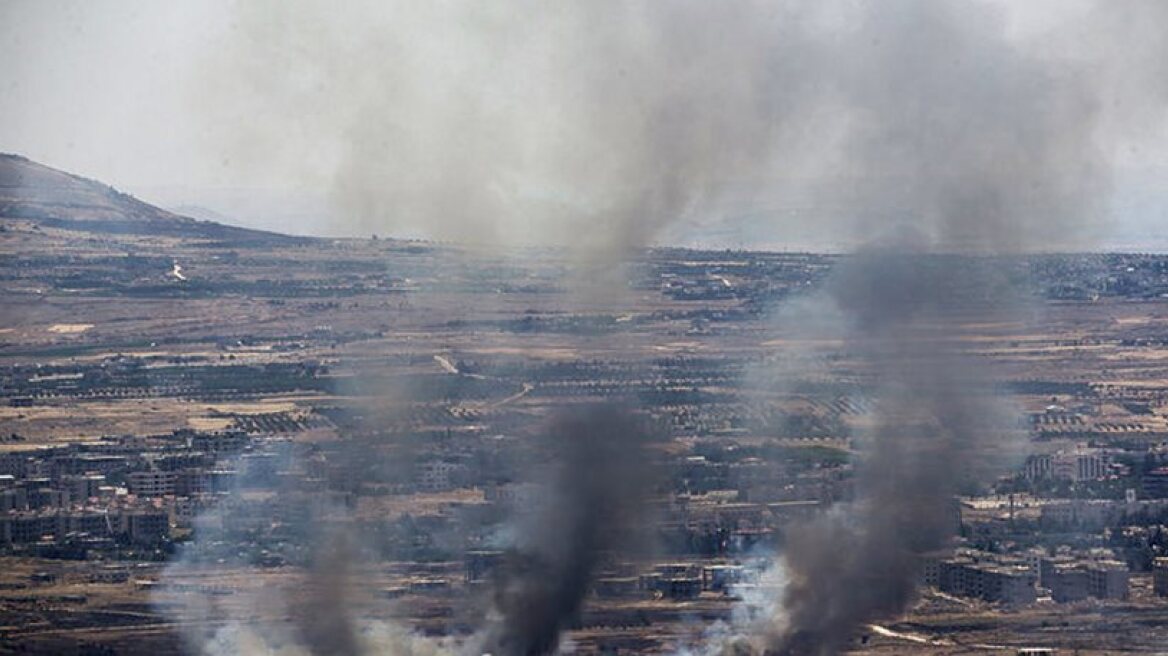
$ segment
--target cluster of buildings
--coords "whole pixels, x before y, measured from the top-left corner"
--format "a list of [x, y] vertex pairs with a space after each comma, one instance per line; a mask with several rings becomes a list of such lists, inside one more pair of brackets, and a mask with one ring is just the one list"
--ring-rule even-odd
[[1039, 525], [1043, 530], [1058, 531], [1098, 531], [1123, 524], [1126, 518], [1141, 515], [1168, 512], [1168, 498], [1137, 499], [1133, 490], [1129, 490], [1126, 498], [1122, 500], [1110, 499], [1056, 499], [1044, 500], [1039, 507]]
[[1049, 590], [1052, 601], [1063, 603], [1080, 601], [1088, 598], [1105, 599], [1127, 599], [1129, 594], [1129, 568], [1125, 563], [1115, 560], [1112, 554], [1105, 554], [1097, 558], [1086, 557], [1069, 553], [1063, 553], [1040, 559], [1040, 574], [1039, 583]]
[[935, 587], [946, 593], [1014, 605], [1024, 605], [1036, 602], [1036, 576], [1030, 567], [1020, 563], [1005, 561], [979, 554], [960, 554], [947, 559], [927, 559], [923, 575], [925, 584]]
[[18, 552], [83, 558], [95, 552], [115, 552], [120, 549], [165, 546], [177, 530], [190, 529], [199, 513], [245, 483], [252, 485], [271, 485], [282, 472], [276, 450], [265, 449], [249, 436], [240, 432], [200, 433], [183, 430], [170, 435], [146, 437], [116, 437], [59, 446], [11, 450], [0, 454], [0, 548]]
[[54, 553], [62, 547], [83, 553], [95, 549], [114, 549], [118, 544], [143, 545], [156, 545], [170, 536], [171, 514], [167, 509], [129, 502], [98, 507], [77, 507], [65, 509], [26, 511], [11, 511], [0, 515], [0, 545], [29, 545], [33, 552]]
[[[746, 589], [759, 586], [761, 568], [730, 562], [668, 562], [642, 567], [632, 563], [616, 563], [605, 568], [605, 572], [592, 585], [592, 593], [601, 598], [658, 598], [679, 601], [697, 598], [705, 592], [723, 596], [738, 596]], [[513, 559], [517, 556], [501, 551], [469, 551], [465, 559], [465, 584], [474, 585], [488, 581], [503, 568], [517, 566]]]
[[1128, 598], [1130, 570], [1126, 564], [1115, 559], [1114, 554], [1104, 550], [1075, 553], [1063, 548], [1052, 555], [1043, 549], [1036, 548], [1019, 554], [999, 554], [970, 549], [961, 549], [954, 555], [927, 559], [923, 575], [924, 583], [947, 593], [1010, 605], [1025, 605], [1035, 603], [1042, 592], [1055, 602], [1066, 603], [1081, 601], [1088, 598], [1120, 600]]
[[1031, 481], [1052, 479], [1077, 482], [1103, 479], [1112, 472], [1111, 454], [1106, 450], [1081, 446], [1069, 450], [1061, 450], [1052, 454], [1038, 454], [1029, 456], [1023, 470], [1024, 476]]

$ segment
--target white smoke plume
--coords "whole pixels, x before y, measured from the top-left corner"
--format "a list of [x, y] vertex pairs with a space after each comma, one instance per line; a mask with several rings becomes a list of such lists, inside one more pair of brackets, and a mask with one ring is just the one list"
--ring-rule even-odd
[[[151, 598], [156, 608], [173, 622], [187, 653], [203, 656], [307, 656], [319, 654], [341, 655], [438, 656], [455, 654], [452, 641], [425, 637], [403, 624], [361, 611], [379, 602], [376, 589], [361, 577], [374, 564], [345, 506], [317, 492], [306, 492], [287, 482], [275, 492], [248, 493], [241, 485], [195, 517], [193, 537], [164, 571]], [[268, 568], [256, 560], [256, 546], [248, 537], [277, 527], [283, 539], [268, 538], [264, 543], [276, 549], [271, 555], [303, 562], [303, 566]]]

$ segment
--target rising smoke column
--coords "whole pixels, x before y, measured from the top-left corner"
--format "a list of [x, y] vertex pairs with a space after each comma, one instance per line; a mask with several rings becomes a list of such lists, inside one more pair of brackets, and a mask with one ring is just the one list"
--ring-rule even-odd
[[[376, 592], [361, 576], [373, 564], [362, 534], [351, 524], [347, 508], [317, 495], [314, 485], [305, 491], [297, 483], [285, 482], [274, 499], [259, 507], [241, 498], [242, 487], [199, 514], [195, 523], [195, 540], [187, 544], [161, 574], [165, 585], [151, 598], [161, 613], [175, 622], [187, 653], [199, 656], [372, 656], [454, 656], [450, 641], [419, 635], [408, 626], [389, 620], [371, 618], [360, 611], [375, 602]], [[299, 576], [269, 578], [271, 570], [254, 562], [239, 548], [250, 532], [275, 523], [285, 535], [281, 545], [296, 559], [307, 556], [296, 571]], [[180, 590], [224, 569], [245, 580], [253, 576], [265, 583], [257, 586], [244, 582], [226, 598], [214, 590], [190, 589], [176, 595], [165, 588], [177, 583]]]
[[518, 524], [516, 540], [496, 578], [495, 605], [499, 618], [486, 634], [483, 651], [503, 656], [532, 656], [556, 652], [560, 636], [579, 612], [600, 561], [606, 552], [628, 553], [630, 545], [638, 541], [637, 528], [646, 517], [644, 507], [652, 478], [644, 450], [653, 433], [648, 424], [625, 409], [611, 405], [593, 405], [560, 412], [546, 429], [551, 466], [541, 487], [543, 494], [533, 513]]
[[789, 581], [783, 593], [781, 613], [769, 631], [771, 647], [780, 654], [836, 654], [861, 624], [901, 613], [915, 594], [921, 555], [944, 547], [958, 523], [953, 497], [962, 486], [990, 480], [1018, 453], [1017, 434], [1010, 431], [1010, 406], [995, 394], [981, 366], [959, 353], [950, 332], [959, 322], [1003, 315], [990, 306], [971, 310], [962, 296], [970, 289], [955, 289], [945, 270], [974, 275], [987, 261], [895, 251], [861, 253], [842, 266], [828, 292], [852, 322], [845, 351], [857, 360], [875, 386], [874, 426], [857, 438], [863, 455], [857, 466], [856, 500], [802, 526], [793, 527], [780, 559]]
[[[994, 444], [999, 404], [982, 392], [984, 377], [945, 340], [967, 307], [962, 298], [995, 296], [997, 283], [934, 257], [942, 253], [998, 254], [1090, 244], [1108, 185], [1108, 139], [1131, 129], [1125, 117], [1162, 117], [1165, 58], [1132, 55], [1131, 27], [1163, 51], [1164, 3], [1135, 0], [1099, 3], [1104, 20], [1071, 30], [1073, 46], [1037, 47], [1013, 37], [1002, 4], [940, 0], [553, 4], [522, 0], [514, 3], [362, 3], [341, 12], [323, 1], [242, 5], [236, 36], [201, 96], [223, 120], [232, 159], [258, 157], [259, 163], [329, 187], [346, 221], [379, 232], [422, 224], [444, 238], [569, 241], [591, 259], [620, 258], [684, 216], [714, 211], [720, 196], [757, 194], [773, 185], [833, 211], [823, 223], [847, 242], [889, 234], [837, 275], [829, 293], [851, 330], [848, 346], [878, 381], [879, 405], [855, 504], [794, 538], [784, 559], [792, 581], [768, 638], [773, 649], [830, 655], [861, 622], [898, 613], [910, 597], [917, 554], [944, 541], [957, 466]], [[492, 638], [504, 653], [547, 651], [573, 612], [601, 546], [554, 540], [537, 530], [517, 545], [528, 566], [507, 579], [498, 603], [503, 619]], [[577, 534], [600, 514], [563, 519], [563, 533]], [[567, 496], [591, 489], [565, 469]], [[1126, 92], [1122, 104], [1100, 94], [1114, 87]], [[608, 508], [603, 493], [586, 507]]]
[[[590, 258], [620, 258], [658, 238], [677, 222], [762, 211], [778, 226], [774, 233], [798, 232], [842, 244], [863, 243], [898, 221], [919, 227], [928, 237], [983, 249], [1090, 244], [1090, 224], [1107, 182], [1094, 132], [1100, 109], [1112, 134], [1129, 131], [1131, 119], [1164, 121], [1164, 4], [1153, 0], [1115, 0], [1078, 14], [1054, 36], [1024, 41], [1012, 33], [1005, 0], [964, 2], [759, 0], [575, 3], [557, 6], [531, 0], [504, 2], [352, 2], [342, 11], [322, 0], [262, 0], [238, 5], [222, 45], [214, 50], [191, 96], [217, 158], [328, 194], [335, 203], [335, 230], [359, 234], [422, 230], [430, 237], [468, 241], [569, 243]], [[774, 203], [812, 209], [813, 215], [768, 211]], [[1100, 88], [1123, 100], [1100, 105]], [[1080, 187], [1050, 187], [1050, 182], [1078, 182]], [[1025, 242], [1008, 241], [1021, 228]], [[1008, 224], [1024, 214], [1022, 227]]]
[[760, 0], [548, 4], [537, 0], [502, 2], [356, 2], [341, 10], [322, 0], [270, 0], [240, 4], [227, 42], [210, 61], [198, 94], [221, 157], [285, 175], [308, 188], [327, 189], [336, 206], [337, 230], [380, 233], [424, 229], [430, 237], [471, 241], [570, 244], [586, 258], [620, 261], [682, 216], [702, 215], [733, 189], [758, 190], [776, 171], [796, 164], [797, 158], [775, 158], [781, 150], [810, 149], [814, 122], [794, 123], [820, 84], [806, 23], [820, 13], [812, 3]]
[[781, 558], [790, 581], [766, 642], [770, 652], [824, 656], [839, 653], [862, 624], [901, 613], [913, 597], [922, 554], [943, 547], [957, 525], [951, 502], [962, 481], [985, 482], [1005, 464], [991, 456], [1009, 454], [1004, 420], [1010, 409], [989, 391], [986, 377], [952, 340], [962, 322], [1009, 314], [1008, 288], [992, 273], [999, 261], [952, 253], [1007, 254], [1074, 244], [1094, 218], [1107, 186], [1106, 161], [1095, 139], [1100, 100], [1085, 69], [1030, 53], [1006, 39], [1003, 16], [968, 3], [911, 1], [865, 5], [836, 74], [835, 100], [851, 118], [841, 151], [840, 169], [857, 182], [852, 192], [876, 218], [903, 227], [843, 263], [825, 290], [849, 325], [845, 350], [865, 368], [875, 388], [876, 407], [858, 468], [855, 502], [793, 530]]

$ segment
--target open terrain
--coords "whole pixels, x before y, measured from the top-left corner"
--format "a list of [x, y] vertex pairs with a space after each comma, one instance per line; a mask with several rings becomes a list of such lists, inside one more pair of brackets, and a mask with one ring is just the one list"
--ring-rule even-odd
[[[504, 517], [523, 510], [527, 472], [541, 459], [539, 435], [562, 407], [610, 400], [632, 405], [664, 435], [652, 448], [664, 475], [654, 490], [654, 543], [642, 555], [608, 559], [568, 638], [580, 652], [671, 652], [698, 641], [713, 622], [729, 619], [743, 593], [709, 582], [719, 566], [749, 569], [805, 517], [845, 498], [871, 400], [872, 375], [838, 335], [805, 326], [793, 308], [815, 295], [845, 256], [658, 248], [641, 252], [619, 272], [577, 272], [564, 253], [549, 249], [496, 249], [413, 241], [292, 238], [179, 217], [92, 182], [5, 155], [0, 162], [0, 462], [14, 490], [26, 479], [48, 488], [101, 472], [85, 495], [5, 502], [11, 516], [54, 517], [22, 537], [6, 527], [0, 579], [0, 653], [176, 653], [234, 621], [261, 625], [312, 612], [314, 560], [336, 534], [355, 535], [350, 580], [355, 617], [407, 624], [425, 634], [469, 635], [482, 619], [489, 576], [475, 568]], [[960, 509], [964, 548], [1110, 550], [1132, 570], [1127, 598], [1056, 601], [1041, 589], [1035, 602], [1019, 605], [950, 595], [926, 584], [911, 612], [854, 637], [855, 653], [981, 654], [1037, 645], [1077, 654], [1162, 653], [1168, 640], [1168, 599], [1154, 594], [1151, 568], [1131, 554], [1168, 556], [1153, 539], [1129, 548], [1117, 535], [1166, 523], [1151, 482], [1168, 444], [1168, 257], [1136, 254], [1066, 254], [1003, 259], [995, 265], [1014, 285], [947, 318], [947, 340], [987, 367], [1018, 409], [1012, 431], [1026, 448], [994, 491], [1034, 501], [982, 502], [990, 490], [972, 490]], [[1065, 502], [1120, 502], [1135, 489], [1146, 514], [1060, 530], [1043, 523], [1042, 508]], [[1081, 448], [1106, 451], [1106, 471], [1066, 480], [1024, 475], [1027, 459]], [[162, 533], [119, 532], [84, 518], [114, 511], [165, 513]], [[164, 566], [201, 549], [204, 557], [169, 573]], [[158, 471], [163, 488], [147, 488], [141, 473]], [[332, 509], [302, 518], [301, 509], [320, 503]], [[59, 529], [70, 512], [82, 528]], [[219, 511], [214, 531], [198, 522]], [[957, 257], [943, 266], [971, 266]]]

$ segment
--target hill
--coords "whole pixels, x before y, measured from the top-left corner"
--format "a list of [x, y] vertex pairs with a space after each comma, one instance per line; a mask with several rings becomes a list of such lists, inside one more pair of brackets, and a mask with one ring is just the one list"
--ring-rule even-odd
[[253, 240], [299, 240], [292, 237], [226, 225], [212, 221], [202, 221], [170, 212], [142, 201], [105, 184], [39, 164], [19, 155], [0, 153], [0, 220], [25, 220], [46, 227], [97, 233], [136, 234], [210, 239]]

